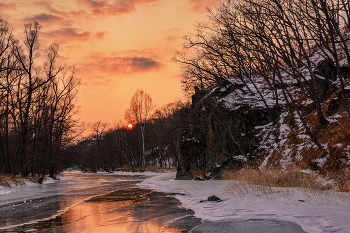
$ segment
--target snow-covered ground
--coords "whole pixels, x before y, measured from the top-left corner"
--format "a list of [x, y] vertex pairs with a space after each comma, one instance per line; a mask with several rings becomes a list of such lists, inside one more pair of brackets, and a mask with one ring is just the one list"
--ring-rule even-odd
[[[233, 220], [264, 219], [272, 219], [290, 221], [299, 224], [305, 231], [310, 233], [329, 232], [337, 232], [341, 233], [350, 232], [350, 193], [345, 193], [313, 191], [304, 189], [294, 188], [272, 188], [248, 185], [237, 181], [220, 180], [206, 181], [194, 181], [174, 180], [176, 173], [165, 173], [150, 177], [138, 185], [141, 187], [166, 192], [179, 193], [175, 197], [180, 200], [184, 208], [192, 209], [197, 217], [201, 218], [205, 221]], [[224, 201], [216, 202], [202, 201], [213, 195], [216, 195]]]
[[[12, 187], [8, 187], [0, 184], [0, 195], [10, 193], [10, 191], [14, 189], [19, 188], [22, 186], [27, 186], [25, 187], [32, 186], [42, 186], [36, 182], [31, 181], [29, 180], [23, 179], [22, 184], [11, 183], [11, 181], [9, 185]], [[83, 174], [90, 175], [88, 174], [95, 175], [93, 174], [113, 175], [136, 176], [138, 175], [143, 176], [154, 176], [161, 173], [149, 172], [127, 172], [117, 171], [112, 173], [106, 172], [89, 173], [85, 173]], [[58, 176], [56, 180], [51, 178], [47, 176], [45, 177], [44, 184], [48, 184], [55, 183], [59, 182], [60, 180], [71, 179], [73, 179], [71, 177], [62, 175], [64, 176]], [[66, 171], [72, 174], [77, 173], [81, 173], [81, 171], [78, 171], [75, 170], [71, 171]]]

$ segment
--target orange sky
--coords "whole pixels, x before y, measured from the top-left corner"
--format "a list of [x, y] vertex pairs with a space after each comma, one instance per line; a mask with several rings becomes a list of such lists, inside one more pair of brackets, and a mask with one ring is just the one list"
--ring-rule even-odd
[[82, 81], [77, 101], [80, 108], [79, 118], [83, 121], [92, 123], [98, 121], [106, 122], [112, 124], [124, 118], [124, 110], [128, 108], [131, 97], [137, 89], [142, 89], [151, 95], [155, 103], [158, 107], [174, 101], [182, 96], [180, 78], [181, 72], [178, 65], [170, 61], [175, 51], [181, 49], [182, 37], [193, 30], [195, 22], [204, 21], [207, 13], [205, 6], [212, 7], [218, 4], [218, 0], [15, 0], [0, 0], [0, 16], [12, 24], [16, 38], [20, 38], [23, 34], [23, 23], [37, 21], [43, 26], [40, 35], [40, 44], [43, 49], [53, 42], [60, 44], [62, 56], [68, 64], [75, 64], [79, 70], [77, 75]]

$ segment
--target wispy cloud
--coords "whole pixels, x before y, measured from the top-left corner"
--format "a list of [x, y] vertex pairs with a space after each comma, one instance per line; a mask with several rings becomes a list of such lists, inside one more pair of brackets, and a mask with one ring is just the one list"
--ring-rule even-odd
[[220, 3], [220, 1], [218, 0], [189, 0], [190, 10], [195, 12], [202, 13], [207, 11], [207, 8], [211, 8], [219, 5]]
[[131, 12], [135, 10], [137, 4], [142, 4], [154, 2], [159, 1], [157, 0], [113, 0], [115, 1], [109, 0], [98, 1], [96, 0], [78, 0], [78, 3], [85, 6], [89, 8], [91, 12], [95, 15], [115, 15], [127, 13]]
[[74, 24], [78, 21], [78, 22], [87, 21], [93, 21], [94, 19], [93, 15], [89, 12], [86, 11], [86, 9], [81, 9], [76, 11], [72, 10], [68, 10], [66, 11], [62, 10], [58, 10], [55, 6], [51, 5], [46, 5], [48, 6], [45, 6], [50, 14], [63, 18], [66, 22], [61, 22], [60, 26], [61, 25]]
[[169, 42], [173, 43], [175, 42], [179, 42], [181, 38], [185, 32], [184, 33], [181, 29], [177, 28], [171, 28], [167, 30], [166, 29], [163, 33], [164, 35], [164, 39]]
[[0, 3], [0, 11], [5, 10], [16, 10], [17, 8], [17, 7], [16, 3]]
[[127, 59], [130, 66], [133, 71], [147, 71], [155, 69], [159, 69], [161, 67], [161, 63], [158, 62], [150, 58], [142, 57], [133, 57]]
[[173, 42], [177, 42], [180, 38], [181, 37], [175, 36], [166, 36], [165, 39], [166, 41]]
[[46, 32], [42, 32], [42, 35], [47, 38], [52, 40], [57, 43], [64, 44], [69, 43], [73, 41], [85, 41], [89, 39], [91, 35], [91, 33], [89, 31], [79, 32], [79, 29], [75, 28], [71, 28], [67, 27], [68, 28], [62, 28]]
[[99, 31], [101, 32], [97, 32], [95, 35], [95, 38], [100, 39], [104, 39], [104, 37], [109, 33], [106, 31]]
[[93, 77], [95, 75], [90, 75], [93, 73], [97, 74], [101, 76], [101, 74], [106, 74], [106, 76], [130, 75], [130, 74], [146, 72], [154, 71], [159, 70], [163, 67], [162, 63], [152, 58], [140, 56], [129, 57], [115, 56], [109, 57], [105, 57], [101, 54], [97, 54], [89, 57], [85, 63], [77, 64], [81, 74], [88, 74]]
[[31, 17], [28, 17], [23, 20], [27, 21], [36, 21], [40, 23], [55, 23], [63, 20], [62, 18], [51, 14], [42, 13]]

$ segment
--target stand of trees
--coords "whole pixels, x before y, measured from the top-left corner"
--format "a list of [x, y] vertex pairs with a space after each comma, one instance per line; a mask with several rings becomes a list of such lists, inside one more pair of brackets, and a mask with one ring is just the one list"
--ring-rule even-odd
[[65, 151], [69, 145], [72, 130], [76, 123], [73, 117], [75, 113], [74, 99], [77, 93], [78, 80], [75, 76], [76, 71], [74, 67], [70, 67], [58, 64], [59, 45], [51, 44], [45, 52], [45, 60], [44, 64], [38, 64], [39, 56], [39, 44], [38, 40], [40, 25], [35, 22], [24, 25], [24, 42], [21, 43], [13, 37], [11, 26], [7, 22], [0, 18], [0, 165], [0, 172], [9, 174], [26, 176], [31, 175], [40, 175], [39, 182], [42, 182], [44, 175], [48, 174], [53, 177], [59, 172], [68, 157]]
[[[105, 124], [99, 123], [95, 123], [92, 128], [92, 134], [85, 140], [75, 146], [75, 152], [79, 159], [77, 163], [82, 170], [95, 172], [100, 169], [110, 172], [122, 168], [134, 171], [146, 168], [148, 166], [153, 166], [167, 168], [177, 166], [180, 155], [180, 146], [183, 120], [188, 116], [185, 113], [187, 105], [179, 101], [174, 103], [168, 104], [154, 111], [152, 115], [150, 110], [140, 109], [134, 112], [142, 112], [147, 111], [148, 114], [140, 116], [139, 120], [132, 121], [134, 124], [131, 129], [121, 124], [111, 129], [107, 129]], [[131, 106], [127, 113], [131, 120], [137, 116], [131, 116], [130, 109], [136, 106]], [[140, 97], [140, 89], [134, 95]], [[148, 105], [140, 104], [139, 107], [152, 106]], [[147, 101], [151, 102], [150, 96], [148, 96]]]
[[[216, 11], [210, 12], [210, 22], [198, 24], [196, 32], [185, 37], [186, 42], [185, 51], [177, 54], [174, 60], [180, 63], [184, 72], [183, 82], [186, 92], [196, 87], [202, 90], [218, 87], [224, 87], [228, 84], [227, 79], [234, 80], [239, 85], [243, 84], [248, 91], [247, 95], [257, 95], [267, 109], [271, 107], [266, 98], [266, 92], [274, 93], [274, 106], [280, 106], [281, 102], [286, 103], [292, 123], [297, 119], [301, 121], [305, 130], [315, 144], [321, 148], [320, 144], [305, 120], [301, 110], [302, 106], [297, 104], [297, 99], [289, 83], [296, 83], [299, 87], [305, 98], [311, 100], [316, 111], [319, 124], [324, 125], [329, 124], [322, 113], [321, 104], [325, 95], [319, 89], [320, 80], [318, 73], [325, 77], [327, 85], [330, 89], [334, 88], [335, 83], [339, 83], [343, 91], [349, 69], [341, 63], [350, 64], [349, 41], [350, 0], [313, 0], [309, 1], [301, 0], [245, 0], [239, 1], [225, 0]], [[327, 62], [334, 72], [321, 72]]]

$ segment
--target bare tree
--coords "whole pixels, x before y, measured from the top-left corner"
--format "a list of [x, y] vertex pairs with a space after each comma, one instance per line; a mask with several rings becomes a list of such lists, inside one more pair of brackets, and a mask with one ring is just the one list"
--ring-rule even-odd
[[12, 174], [31, 175], [40, 175], [39, 182], [42, 182], [44, 175], [49, 174], [54, 177], [59, 170], [60, 165], [64, 163], [64, 152], [72, 137], [72, 130], [77, 122], [73, 118], [75, 112], [75, 98], [79, 81], [75, 76], [76, 68], [58, 64], [59, 48], [58, 44], [53, 44], [45, 50], [46, 60], [45, 64], [38, 64], [39, 50], [39, 43], [38, 39], [40, 26], [37, 22], [25, 25], [25, 39], [23, 44], [13, 38], [9, 24], [0, 19], [0, 104], [0, 160], [3, 161], [0, 171]]
[[136, 126], [139, 127], [140, 131], [141, 139], [142, 151], [141, 160], [142, 162], [142, 166], [145, 166], [145, 128], [146, 124], [149, 119], [154, 108], [154, 105], [151, 96], [147, 93], [140, 89], [137, 89], [137, 90], [132, 97], [130, 102], [130, 106], [125, 112], [125, 119]]
[[115, 148], [117, 153], [118, 153], [120, 162], [119, 163], [121, 168], [123, 165], [122, 158], [124, 158], [125, 159], [127, 164], [131, 169], [134, 172], [137, 166], [138, 166], [138, 162], [136, 157], [135, 152], [137, 152], [137, 149], [134, 142], [132, 132], [130, 132], [130, 129], [127, 129], [121, 126], [120, 126], [113, 132], [114, 148]]
[[107, 128], [107, 123], [102, 123], [101, 121], [97, 121], [99, 122], [94, 123], [91, 127], [93, 131], [92, 135], [93, 139], [95, 139], [98, 150], [100, 147], [100, 143], [102, 139], [106, 132]]
[[153, 114], [148, 133], [150, 139], [151, 148], [156, 148], [151, 151], [154, 159], [155, 165], [164, 166], [166, 165], [171, 166], [175, 166], [178, 164], [180, 155], [180, 148], [182, 124], [186, 121], [184, 119], [180, 119], [180, 113], [182, 109], [189, 106], [189, 104], [180, 100], [175, 102], [167, 104], [155, 110], [154, 114]]
[[12, 46], [15, 42], [12, 33], [9, 23], [4, 20], [0, 17], [0, 158], [1, 164], [4, 164], [0, 168], [0, 172], [10, 173], [12, 169], [12, 165], [10, 157], [10, 147], [11, 121], [11, 117], [10, 113], [12, 107], [10, 103], [11, 99], [11, 94], [15, 84], [15, 79], [13, 78], [13, 74], [16, 66], [16, 62], [14, 58], [11, 53]]

